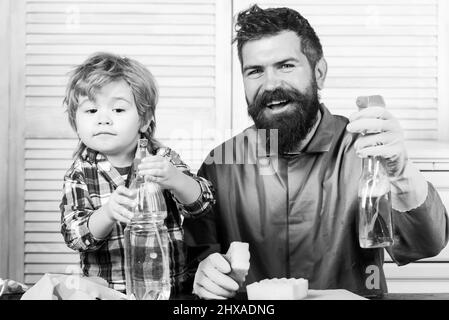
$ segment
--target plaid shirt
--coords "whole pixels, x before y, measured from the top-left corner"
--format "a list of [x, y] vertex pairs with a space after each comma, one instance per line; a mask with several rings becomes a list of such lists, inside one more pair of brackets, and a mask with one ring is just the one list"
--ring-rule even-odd
[[[101, 153], [86, 148], [76, 159], [64, 177], [63, 199], [60, 205], [61, 215], [61, 231], [67, 245], [72, 249], [80, 252], [80, 264], [84, 275], [102, 277], [116, 290], [125, 291], [124, 245], [124, 232], [125, 224], [116, 222], [109, 236], [104, 239], [95, 238], [90, 231], [88, 225], [89, 219], [93, 212], [106, 204], [110, 196], [119, 185], [126, 185], [125, 180]], [[158, 154], [168, 158], [177, 168], [197, 181], [202, 189], [199, 197], [194, 203], [187, 205], [181, 204], [169, 190], [164, 190], [164, 195], [167, 206], [167, 217], [164, 222], [168, 230], [169, 244], [170, 273], [173, 292], [181, 291], [181, 285], [187, 278], [187, 272], [185, 264], [186, 252], [182, 227], [183, 216], [188, 217], [198, 217], [208, 212], [215, 201], [213, 188], [209, 181], [192, 174], [186, 164], [181, 161], [178, 154], [169, 148], [161, 148], [156, 150]]]

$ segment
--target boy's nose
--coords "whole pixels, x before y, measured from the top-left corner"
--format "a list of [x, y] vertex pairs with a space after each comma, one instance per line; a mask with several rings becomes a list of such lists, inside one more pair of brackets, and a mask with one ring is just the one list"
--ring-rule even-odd
[[109, 112], [105, 112], [102, 111], [98, 112], [98, 124], [107, 125], [108, 125], [112, 124], [112, 120], [108, 113]]
[[112, 121], [110, 119], [106, 118], [102, 118], [98, 120], [98, 124], [104, 125], [108, 125], [112, 124]]

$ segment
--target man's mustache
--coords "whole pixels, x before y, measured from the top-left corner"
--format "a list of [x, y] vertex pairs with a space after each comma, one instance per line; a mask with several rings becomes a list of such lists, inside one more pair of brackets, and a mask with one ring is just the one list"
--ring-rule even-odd
[[269, 91], [264, 91], [258, 94], [250, 107], [254, 108], [261, 109], [268, 107], [271, 103], [276, 102], [281, 102], [288, 103], [292, 102], [303, 103], [307, 100], [305, 95], [301, 94], [298, 90], [292, 89], [276, 88], [275, 90]]

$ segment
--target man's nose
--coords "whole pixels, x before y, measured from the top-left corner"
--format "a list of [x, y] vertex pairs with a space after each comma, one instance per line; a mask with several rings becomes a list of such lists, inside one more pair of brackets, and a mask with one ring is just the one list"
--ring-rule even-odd
[[282, 80], [281, 78], [276, 71], [276, 70], [267, 69], [265, 72], [264, 82], [263, 87], [264, 91], [272, 91], [280, 87], [281, 85]]

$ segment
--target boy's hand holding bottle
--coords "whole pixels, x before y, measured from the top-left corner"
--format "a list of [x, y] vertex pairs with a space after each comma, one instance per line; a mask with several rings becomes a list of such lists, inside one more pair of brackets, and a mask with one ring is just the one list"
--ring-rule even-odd
[[113, 221], [118, 221], [126, 224], [130, 222], [133, 215], [132, 210], [136, 205], [136, 190], [133, 191], [123, 186], [118, 186], [116, 190], [112, 193], [107, 203], [102, 207], [107, 216]]
[[179, 186], [181, 178], [184, 174], [179, 170], [166, 158], [162, 156], [158, 155], [152, 155], [144, 158], [138, 167], [139, 170], [139, 174], [143, 175], [151, 181], [156, 182], [164, 189], [174, 189]]
[[180, 201], [184, 203], [192, 203], [199, 198], [201, 191], [199, 184], [192, 178], [182, 172], [165, 157], [158, 155], [145, 157], [138, 166], [139, 174], [144, 175], [148, 179], [159, 184], [162, 188], [171, 190]]

